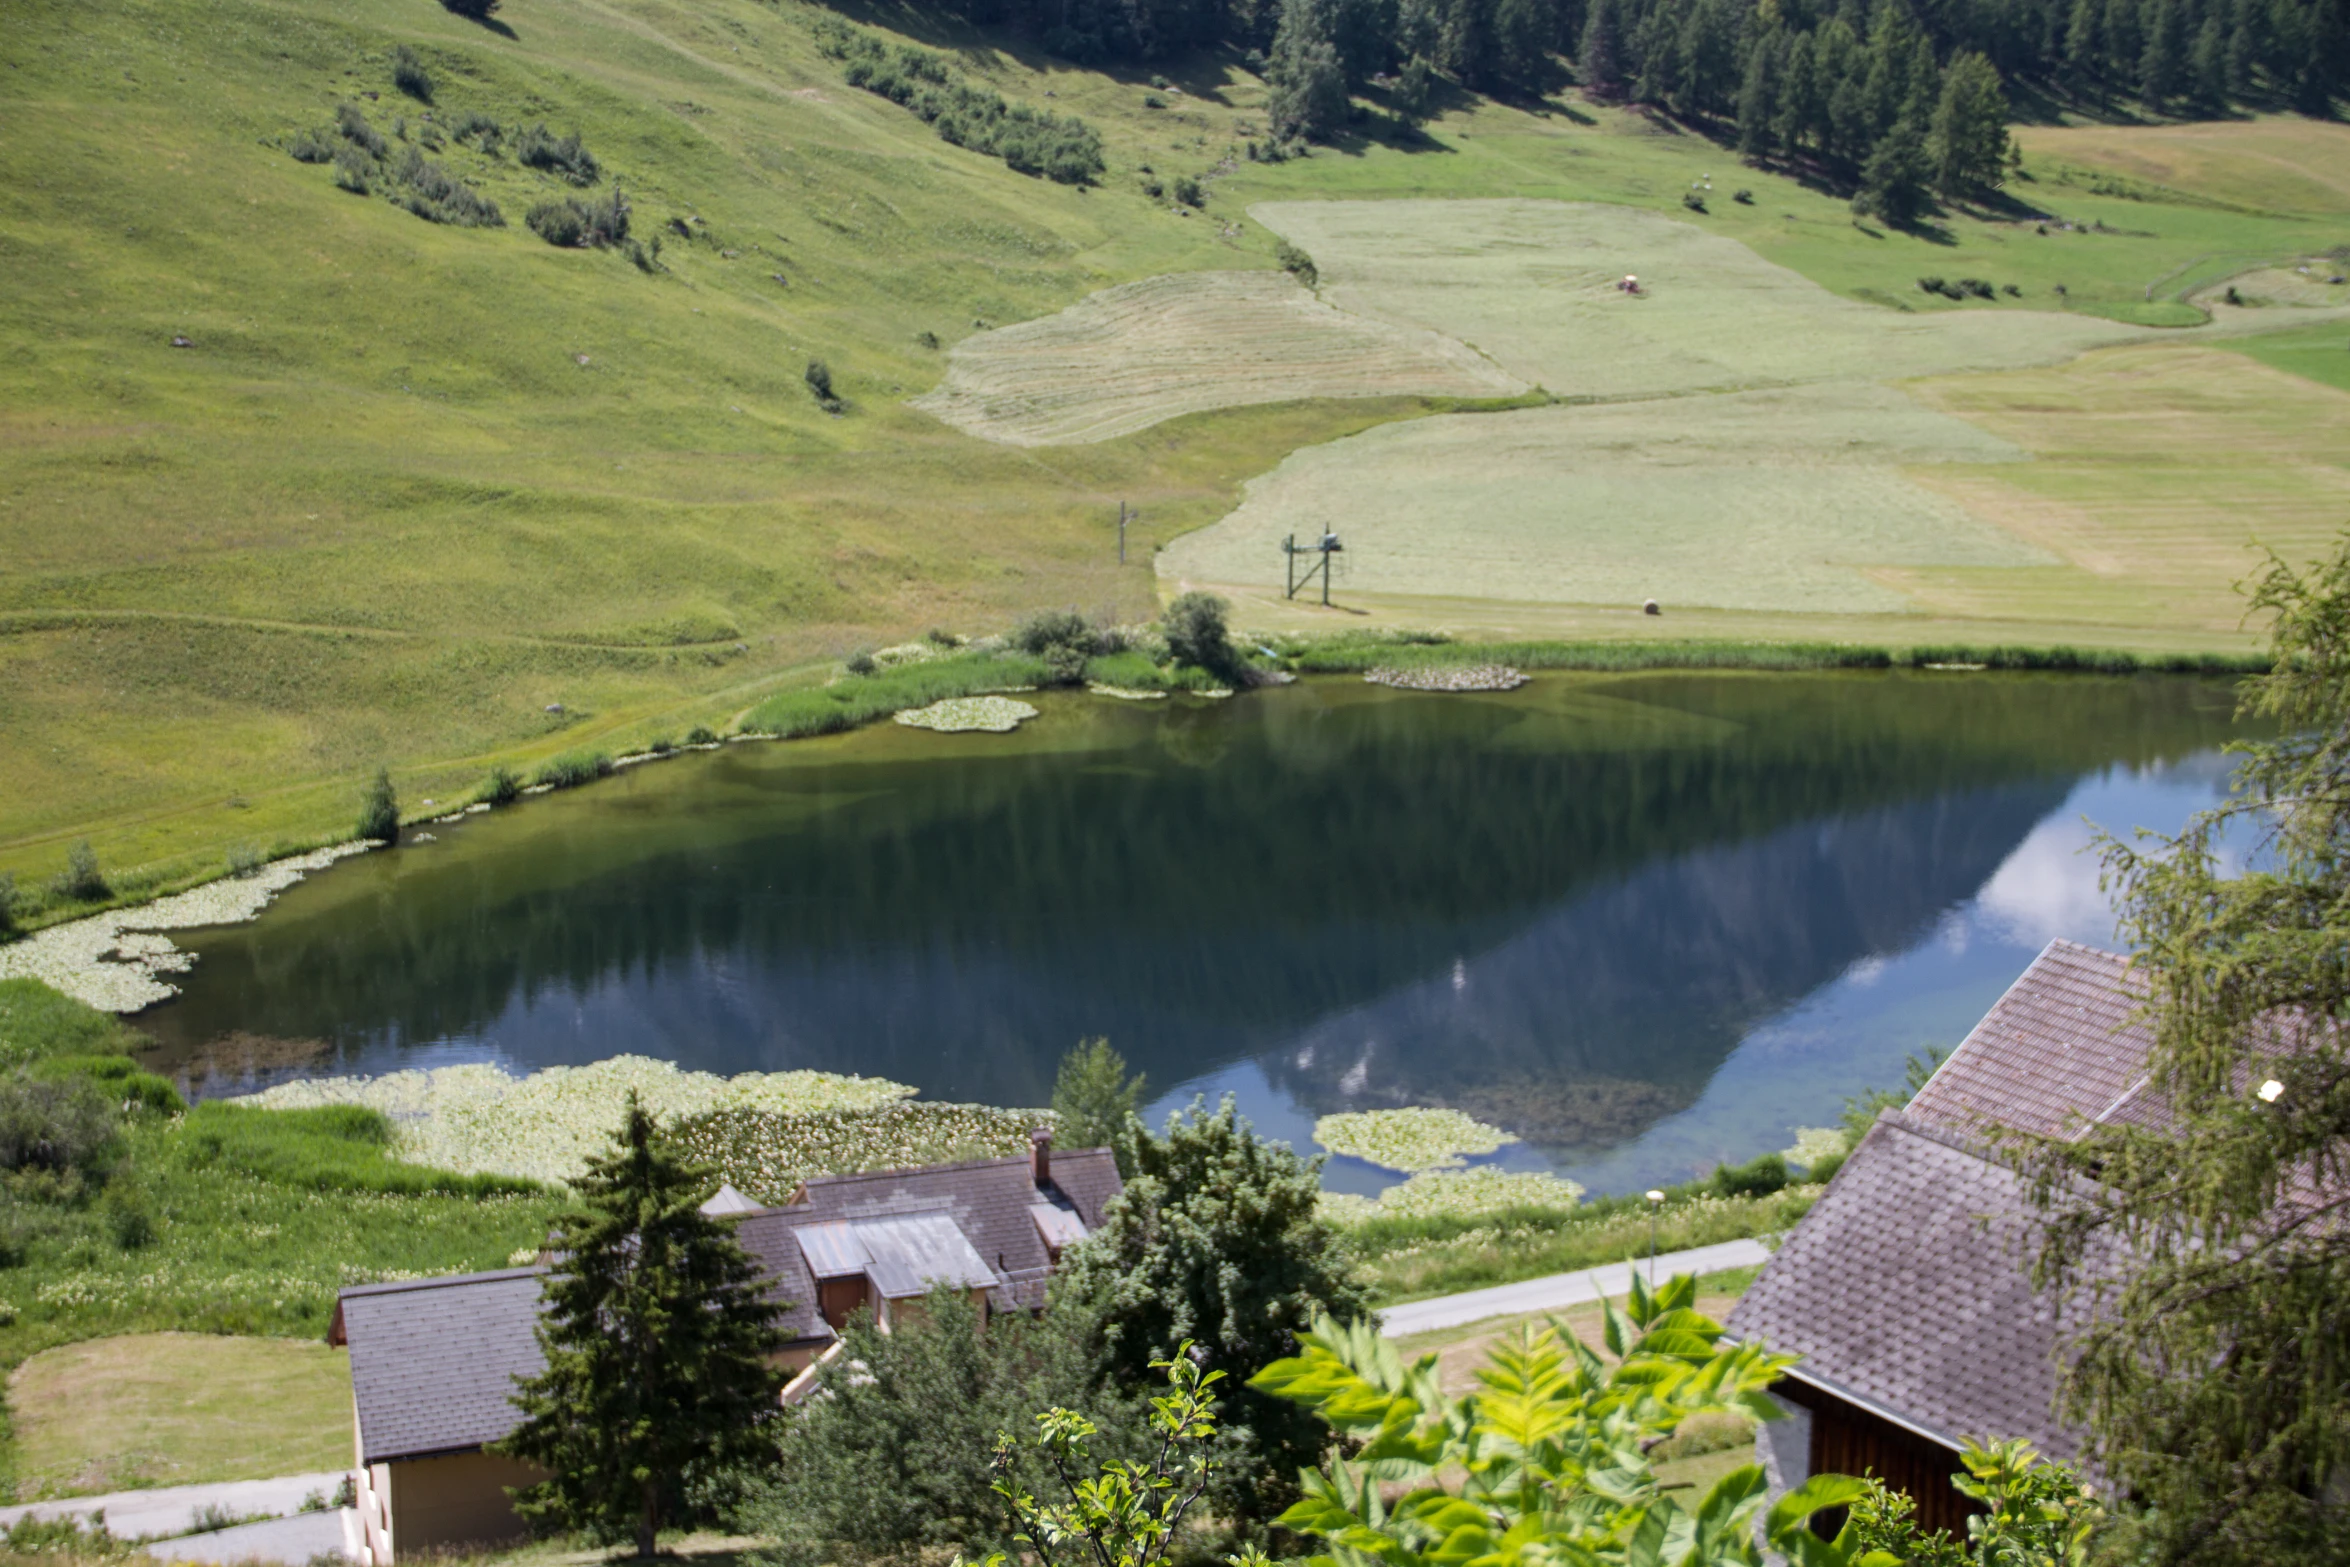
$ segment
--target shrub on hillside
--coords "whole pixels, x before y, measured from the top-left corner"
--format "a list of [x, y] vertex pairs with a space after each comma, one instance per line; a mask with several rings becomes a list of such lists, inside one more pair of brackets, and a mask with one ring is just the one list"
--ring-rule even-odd
[[1174, 201], [1180, 205], [1195, 208], [1203, 208], [1206, 198], [1205, 190], [1197, 180], [1189, 176], [1178, 176], [1173, 183], [1172, 194]]
[[322, 164], [332, 161], [336, 150], [336, 143], [331, 131], [305, 130], [295, 135], [287, 144], [287, 153], [296, 161], [307, 164]]
[[1276, 259], [1282, 268], [1297, 278], [1299, 282], [1310, 288], [1318, 285], [1318, 268], [1308, 253], [1287, 241], [1280, 241], [1276, 249]]
[[892, 46], [837, 21], [819, 27], [819, 46], [843, 63], [847, 84], [878, 94], [911, 110], [949, 143], [1002, 158], [1011, 169], [1070, 184], [1089, 184], [1105, 168], [1099, 137], [1084, 121], [1012, 104], [991, 89], [969, 83], [931, 52], [904, 45]]
[[382, 158], [388, 150], [388, 144], [383, 137], [367, 120], [363, 111], [354, 103], [345, 101], [337, 108], [337, 130], [344, 140], [365, 153], [372, 159]]
[[51, 890], [53, 896], [83, 902], [101, 901], [111, 896], [112, 889], [102, 872], [93, 848], [86, 838], [76, 842], [69, 850], [65, 869], [52, 879]]
[[716, 743], [719, 737], [715, 732], [706, 726], [698, 725], [690, 729], [686, 737], [686, 744], [694, 746], [706, 745]]
[[1225, 600], [1209, 593], [1194, 591], [1180, 595], [1170, 603], [1163, 617], [1163, 630], [1171, 654], [1177, 662], [1223, 674], [1238, 662], [1230, 643]]
[[0, 1078], [0, 1170], [92, 1175], [106, 1168], [119, 1152], [118, 1115], [105, 1093], [86, 1078], [44, 1080], [20, 1071]]
[[395, 86], [402, 92], [421, 103], [430, 104], [434, 100], [435, 82], [421, 59], [409, 45], [403, 43], [395, 46], [392, 57], [392, 73]]
[[499, 8], [501, 0], [441, 0], [444, 10], [477, 22], [487, 23]]
[[334, 180], [338, 187], [356, 194], [365, 195], [371, 193], [376, 162], [361, 149], [347, 143], [334, 151]]
[[1758, 1197], [1771, 1195], [1785, 1188], [1791, 1182], [1785, 1158], [1777, 1152], [1768, 1152], [1740, 1165], [1721, 1165], [1712, 1172], [1711, 1182], [1717, 1194], [1724, 1197]]
[[451, 121], [450, 136], [460, 143], [472, 143], [486, 154], [496, 155], [502, 144], [504, 130], [498, 121], [477, 111], [466, 110]]
[[407, 147], [393, 165], [392, 174], [401, 189], [395, 201], [406, 210], [428, 221], [461, 227], [504, 227], [504, 217], [496, 204], [449, 173], [444, 164], [425, 158], [415, 147]]
[[386, 768], [380, 768], [364, 795], [356, 832], [358, 837], [389, 845], [397, 842], [399, 829], [399, 812], [396, 791]]
[[13, 872], [0, 872], [0, 938], [5, 938], [16, 931], [20, 897]]
[[561, 248], [578, 248], [585, 237], [585, 218], [576, 202], [562, 200], [537, 203], [528, 210], [525, 217], [526, 226], [548, 243]]
[[595, 183], [602, 173], [600, 162], [584, 146], [578, 133], [557, 137], [540, 124], [521, 132], [516, 141], [516, 158], [523, 164], [558, 176], [575, 185], [586, 186]]
[[495, 765], [476, 796], [481, 802], [500, 806], [512, 803], [520, 795], [522, 784], [518, 775], [508, 765]]
[[828, 365], [822, 359], [811, 359], [804, 370], [804, 379], [815, 399], [829, 412], [839, 412], [843, 402], [836, 393]]
[[239, 844], [230, 846], [225, 855], [226, 868], [231, 877], [245, 879], [257, 874], [267, 862], [266, 857], [257, 846], [250, 844]]

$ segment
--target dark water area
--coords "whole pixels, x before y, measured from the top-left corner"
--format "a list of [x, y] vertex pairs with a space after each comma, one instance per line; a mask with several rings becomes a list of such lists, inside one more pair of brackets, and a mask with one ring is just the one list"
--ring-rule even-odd
[[[2112, 941], [2082, 813], [2110, 827], [2172, 829], [2221, 789], [2231, 692], [2182, 678], [1891, 673], [1551, 676], [1508, 696], [1436, 696], [1320, 681], [1216, 703], [1046, 696], [1043, 716], [1012, 736], [936, 736], [891, 725], [821, 741], [730, 746], [455, 824], [312, 878], [248, 925], [193, 934], [183, 997], [142, 1017], [161, 1065], [211, 1093], [297, 1076], [488, 1060], [518, 1072], [634, 1052], [717, 1073], [805, 1068], [893, 1077], [933, 1098], [1039, 1105], [1061, 1053], [1082, 1036], [1108, 1035], [1167, 1105], [1233, 1091], [1262, 1128], [1305, 1145], [1321, 1112], [1420, 1104], [1457, 1106], [1522, 1137], [1493, 1161], [1621, 1190], [1784, 1145], [1865, 1084], [1896, 1081], [1909, 1050], [1954, 1043], [2050, 936]], [[1386, 1178], [1350, 1165], [1331, 1184], [1373, 1190]]]

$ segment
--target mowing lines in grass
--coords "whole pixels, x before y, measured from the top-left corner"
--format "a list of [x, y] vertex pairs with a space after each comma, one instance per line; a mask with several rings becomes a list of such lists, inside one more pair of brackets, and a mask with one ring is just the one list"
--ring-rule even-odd
[[1523, 393], [1528, 387], [1454, 339], [1341, 311], [1321, 301], [1284, 272], [1179, 273], [1104, 290], [1057, 314], [977, 335], [955, 347], [947, 379], [913, 404], [961, 430], [1014, 445], [1053, 445], [1100, 441], [1201, 409], [1310, 398], [1410, 394], [1491, 397]]

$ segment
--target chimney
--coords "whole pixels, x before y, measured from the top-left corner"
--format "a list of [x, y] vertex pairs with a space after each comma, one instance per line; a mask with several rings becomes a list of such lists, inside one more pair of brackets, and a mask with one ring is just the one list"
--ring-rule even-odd
[[1040, 1188], [1052, 1185], [1051, 1156], [1052, 1135], [1048, 1128], [1039, 1127], [1031, 1131], [1031, 1161], [1034, 1184]]

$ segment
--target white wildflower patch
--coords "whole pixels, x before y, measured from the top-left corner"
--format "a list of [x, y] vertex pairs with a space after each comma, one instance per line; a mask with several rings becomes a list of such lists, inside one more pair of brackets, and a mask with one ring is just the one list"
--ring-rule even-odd
[[1519, 1139], [1512, 1135], [1451, 1109], [1409, 1108], [1327, 1115], [1318, 1119], [1313, 1133], [1318, 1144], [1336, 1154], [1354, 1157], [1404, 1173], [1460, 1167], [1464, 1155], [1485, 1155]]
[[1795, 1145], [1783, 1151], [1784, 1159], [1807, 1170], [1816, 1167], [1822, 1160], [1844, 1156], [1849, 1150], [1849, 1135], [1840, 1128], [1797, 1127]]
[[304, 1108], [349, 1102], [378, 1110], [395, 1124], [399, 1158], [458, 1173], [504, 1174], [566, 1183], [584, 1170], [586, 1156], [606, 1148], [620, 1126], [631, 1091], [662, 1121], [729, 1110], [756, 1110], [796, 1116], [871, 1109], [900, 1102], [916, 1090], [888, 1080], [803, 1071], [718, 1077], [644, 1057], [622, 1056], [582, 1067], [555, 1067], [519, 1079], [487, 1064], [403, 1071], [376, 1077], [347, 1077], [288, 1082], [238, 1101], [273, 1108]]
[[925, 640], [880, 649], [871, 655], [875, 664], [885, 669], [929, 662], [943, 655], [947, 650], [932, 642]]
[[981, 696], [948, 699], [917, 709], [901, 710], [894, 715], [898, 724], [941, 732], [981, 732], [1008, 733], [1024, 721], [1038, 716], [1038, 709], [1029, 704], [1001, 696]]
[[1165, 700], [1167, 693], [1163, 691], [1126, 688], [1100, 682], [1088, 682], [1087, 690], [1094, 695], [1128, 701], [1142, 701]]
[[1585, 1190], [1580, 1184], [1545, 1172], [1513, 1172], [1485, 1169], [1423, 1171], [1372, 1199], [1349, 1194], [1325, 1193], [1320, 1200], [1320, 1213], [1330, 1221], [1343, 1225], [1381, 1217], [1478, 1217], [1520, 1207], [1571, 1208], [1579, 1204]]
[[0, 949], [0, 978], [33, 978], [100, 1010], [127, 1014], [170, 998], [177, 990], [158, 976], [187, 971], [195, 960], [158, 932], [240, 923], [255, 918], [277, 894], [312, 872], [375, 846], [358, 841], [274, 861], [248, 876], [231, 876], [139, 906], [118, 909], [48, 928]]

